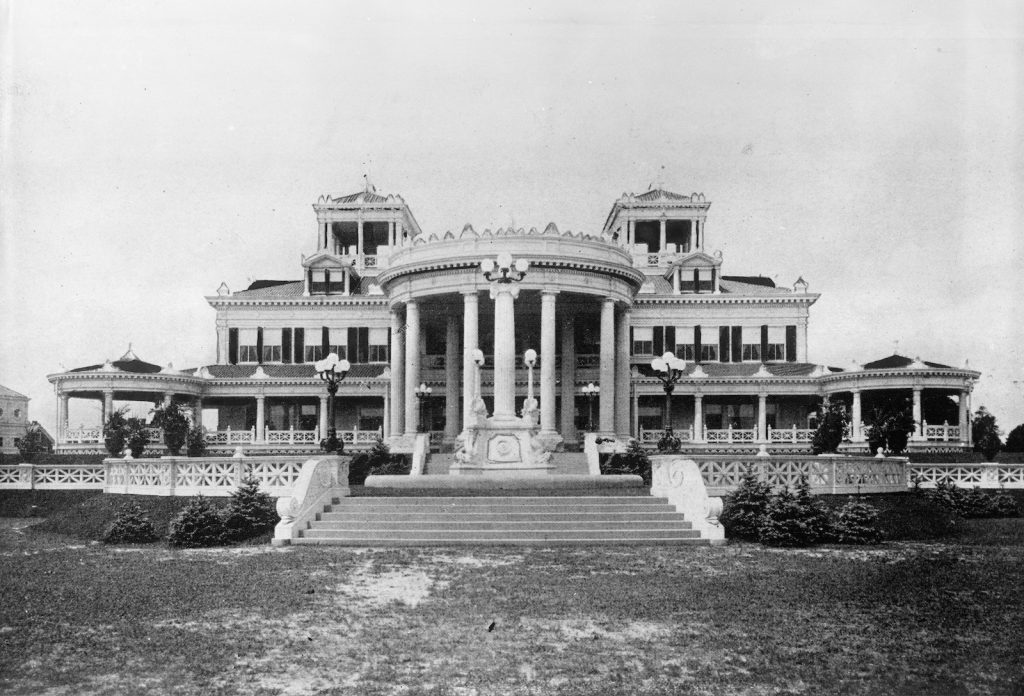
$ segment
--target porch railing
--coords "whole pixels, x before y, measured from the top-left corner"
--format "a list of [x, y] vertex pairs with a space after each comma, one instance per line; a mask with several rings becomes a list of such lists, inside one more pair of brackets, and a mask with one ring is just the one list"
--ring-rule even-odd
[[754, 443], [757, 439], [757, 429], [735, 429], [731, 427], [724, 429], [705, 429], [705, 441], [708, 443]]
[[943, 441], [941, 442], [955, 441], [959, 442], [961, 438], [959, 426], [950, 426], [947, 421], [940, 425], [935, 425], [925, 424], [924, 429], [924, 435], [926, 440], [931, 441]]
[[309, 430], [296, 430], [292, 427], [287, 430], [267, 430], [265, 434], [266, 442], [270, 444], [309, 445], [318, 445], [320, 441], [319, 429]]
[[794, 425], [790, 428], [776, 429], [768, 426], [768, 441], [771, 443], [783, 443], [804, 444], [812, 442], [815, 431], [814, 429], [799, 429]]
[[90, 444], [103, 442], [103, 427], [81, 427], [66, 429], [60, 443], [75, 444]]
[[249, 444], [255, 441], [255, 427], [245, 430], [233, 430], [229, 428], [225, 430], [207, 431], [204, 435], [204, 440], [208, 446]]
[[[656, 445], [664, 435], [664, 429], [648, 429], [640, 428], [639, 433], [639, 440], [641, 444], [648, 445]], [[678, 438], [683, 442], [692, 442], [694, 434], [693, 426], [686, 428], [673, 429], [673, 435]]]

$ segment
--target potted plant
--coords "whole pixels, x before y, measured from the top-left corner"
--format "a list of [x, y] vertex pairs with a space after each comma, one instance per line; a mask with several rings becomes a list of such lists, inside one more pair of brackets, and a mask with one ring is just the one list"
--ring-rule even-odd
[[187, 439], [191, 424], [189, 415], [177, 402], [172, 401], [154, 409], [153, 425], [162, 429], [164, 442], [171, 456], [178, 456]]

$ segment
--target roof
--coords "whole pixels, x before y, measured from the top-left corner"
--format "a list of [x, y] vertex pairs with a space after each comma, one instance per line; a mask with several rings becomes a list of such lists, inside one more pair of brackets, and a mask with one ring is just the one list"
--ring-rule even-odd
[[0, 384], [0, 397], [15, 398], [28, 399], [28, 397], [4, 386]]
[[[159, 373], [163, 368], [161, 366], [146, 362], [138, 358], [134, 353], [129, 345], [128, 351], [117, 360], [112, 362], [112, 366], [124, 372], [143, 374]], [[78, 372], [95, 371], [104, 368], [105, 363], [74, 368], [67, 372]]]
[[257, 290], [287, 284], [295, 281], [265, 280], [257, 280], [252, 282], [246, 290]]
[[355, 203], [359, 202], [374, 203], [382, 203], [387, 201], [387, 197], [376, 193], [375, 191], [360, 191], [356, 193], [335, 197], [331, 195], [330, 199], [332, 203]]
[[[734, 378], [753, 377], [761, 368], [761, 363], [730, 363], [704, 362], [699, 365], [709, 378]], [[818, 366], [812, 363], [783, 362], [785, 363], [767, 363], [763, 366], [772, 377], [808, 377], [815, 371]], [[649, 364], [641, 364], [637, 366], [641, 375], [649, 377], [655, 376], [655, 373]], [[692, 362], [688, 361], [684, 373], [685, 378], [691, 376], [697, 366]]]
[[656, 188], [635, 196], [636, 200], [643, 201], [649, 201], [663, 199], [678, 200], [687, 202], [691, 201], [691, 196], [683, 195], [672, 192], [660, 188]]
[[[304, 378], [313, 379], [318, 377], [312, 362], [302, 364], [266, 364], [262, 366], [264, 372], [269, 378], [300, 379]], [[242, 364], [240, 365], [208, 365], [207, 369], [214, 378], [225, 379], [246, 379], [252, 377], [258, 365], [253, 364]], [[370, 379], [379, 377], [384, 371], [386, 365], [377, 363], [354, 364], [346, 375], [346, 379]]]
[[[915, 360], [898, 354], [893, 354], [892, 356], [871, 362], [867, 363], [862, 367], [866, 370], [875, 369], [885, 369], [904, 368], [909, 367], [914, 364]], [[926, 366], [935, 368], [956, 369], [951, 366], [927, 361], [920, 361]]]
[[[731, 276], [723, 276], [720, 281], [719, 285], [721, 292], [733, 294], [756, 295], [791, 295], [792, 291], [782, 288], [777, 288], [771, 280], [766, 278], [754, 278]], [[769, 281], [770, 286], [763, 281]], [[735, 278], [743, 278], [743, 280], [738, 280]]]
[[303, 281], [286, 281], [256, 280], [247, 289], [233, 293], [233, 297], [258, 298], [290, 298], [303, 296]]
[[735, 276], [723, 275], [722, 280], [734, 281], [750, 285], [759, 285], [772, 288], [776, 287], [775, 282], [770, 278], [762, 276]]

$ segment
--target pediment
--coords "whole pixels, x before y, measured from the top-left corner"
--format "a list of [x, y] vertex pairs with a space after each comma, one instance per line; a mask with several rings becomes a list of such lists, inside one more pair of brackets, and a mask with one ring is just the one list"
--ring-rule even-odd
[[352, 265], [352, 259], [349, 257], [335, 255], [322, 251], [308, 257], [303, 260], [302, 264], [304, 268], [315, 269], [331, 269], [347, 267]]
[[696, 251], [685, 255], [681, 255], [674, 264], [684, 268], [711, 268], [720, 266], [723, 260], [699, 251]]

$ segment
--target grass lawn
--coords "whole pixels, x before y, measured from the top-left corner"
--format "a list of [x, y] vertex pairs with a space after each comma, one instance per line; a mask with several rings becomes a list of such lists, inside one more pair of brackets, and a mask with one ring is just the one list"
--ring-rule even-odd
[[4, 518], [0, 528], [0, 693], [90, 694], [161, 693], [188, 694], [824, 694], [1020, 694], [1024, 686], [1024, 519], [959, 522], [957, 536], [938, 541], [891, 542], [879, 547], [772, 550], [745, 543], [716, 548], [428, 549], [365, 550], [255, 546], [178, 552], [163, 545], [110, 547], [28, 527], [39, 519]]

